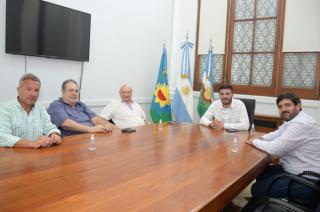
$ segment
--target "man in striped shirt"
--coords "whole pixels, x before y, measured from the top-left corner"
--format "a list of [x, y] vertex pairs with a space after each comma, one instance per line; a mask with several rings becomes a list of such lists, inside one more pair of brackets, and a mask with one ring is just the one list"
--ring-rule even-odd
[[[304, 171], [312, 171], [320, 173], [320, 128], [318, 123], [301, 109], [301, 101], [294, 93], [284, 93], [279, 96], [276, 101], [280, 115], [285, 122], [279, 129], [263, 136], [257, 139], [248, 140], [247, 143], [251, 144], [260, 149], [272, 155], [277, 155], [280, 159], [280, 165], [271, 165], [257, 178], [257, 182], [252, 186], [252, 193], [253, 197], [259, 197], [268, 195], [267, 192], [270, 183], [277, 174], [286, 173], [298, 174]], [[274, 197], [288, 197], [288, 190], [289, 180], [285, 178], [282, 178], [273, 185], [270, 193], [268, 194]], [[292, 196], [302, 199], [309, 199], [312, 190], [300, 185], [295, 184], [292, 188]]]
[[55, 144], [60, 144], [61, 141], [60, 132], [55, 125], [51, 123], [50, 118], [45, 108], [37, 104], [36, 102], [39, 96], [41, 82], [40, 82], [39, 78], [32, 74], [26, 74], [21, 77], [17, 90], [19, 95], [16, 99], [5, 104], [0, 109], [0, 147], [19, 147], [32, 148], [49, 147]]

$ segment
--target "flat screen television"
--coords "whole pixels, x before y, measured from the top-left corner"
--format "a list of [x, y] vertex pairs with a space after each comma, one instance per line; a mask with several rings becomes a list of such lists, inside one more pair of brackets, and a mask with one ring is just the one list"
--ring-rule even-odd
[[47, 2], [38, 0], [6, 0], [6, 53], [36, 56], [58, 58], [83, 61], [89, 61], [90, 33], [91, 15], [86, 13]]

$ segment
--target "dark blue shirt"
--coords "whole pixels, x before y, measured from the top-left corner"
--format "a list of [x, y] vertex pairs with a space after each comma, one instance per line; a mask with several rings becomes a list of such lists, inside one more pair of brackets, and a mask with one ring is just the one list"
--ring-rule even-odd
[[91, 122], [91, 118], [95, 117], [96, 115], [92, 110], [83, 103], [81, 102], [77, 102], [74, 109], [71, 105], [70, 105], [64, 102], [62, 98], [58, 99], [60, 100], [56, 100], [51, 103], [49, 107], [48, 112], [50, 114], [51, 120], [61, 131], [61, 135], [64, 136], [74, 135], [80, 133], [80, 132], [65, 130], [61, 127], [62, 123], [67, 119], [69, 119], [81, 124], [88, 126], [93, 126], [93, 123]]

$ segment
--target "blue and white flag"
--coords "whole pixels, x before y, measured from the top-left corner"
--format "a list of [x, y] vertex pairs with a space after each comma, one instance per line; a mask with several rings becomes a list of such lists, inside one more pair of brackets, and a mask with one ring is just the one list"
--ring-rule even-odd
[[193, 92], [191, 80], [191, 72], [190, 63], [189, 48], [193, 48], [193, 44], [189, 42], [188, 41], [184, 42], [181, 48], [183, 49], [182, 61], [181, 72], [177, 81], [177, 84], [172, 104], [172, 111], [174, 115], [176, 121], [181, 122], [191, 122], [192, 124], [193, 110]]

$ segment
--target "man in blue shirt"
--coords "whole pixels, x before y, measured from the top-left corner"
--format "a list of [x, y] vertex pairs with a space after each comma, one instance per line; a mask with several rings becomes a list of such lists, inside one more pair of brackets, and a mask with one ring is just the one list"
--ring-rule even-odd
[[113, 128], [113, 125], [103, 118], [97, 115], [88, 107], [82, 102], [78, 101], [79, 91], [77, 82], [71, 79], [70, 79], [63, 82], [62, 87], [62, 97], [57, 100], [53, 101], [50, 105], [48, 111], [51, 117], [52, 122], [61, 130], [62, 136], [67, 136], [77, 134], [83, 132], [91, 133], [106, 132], [111, 132]]
[[0, 107], [0, 146], [5, 147], [19, 147], [32, 148], [49, 147], [55, 144], [60, 144], [61, 142], [60, 132], [55, 125], [51, 123], [50, 118], [45, 108], [37, 104], [36, 102], [39, 96], [41, 83], [39, 77], [29, 73], [22, 76], [19, 82], [19, 85], [17, 89], [18, 93], [18, 97]]

